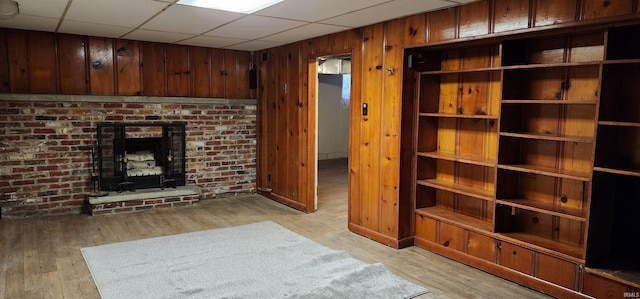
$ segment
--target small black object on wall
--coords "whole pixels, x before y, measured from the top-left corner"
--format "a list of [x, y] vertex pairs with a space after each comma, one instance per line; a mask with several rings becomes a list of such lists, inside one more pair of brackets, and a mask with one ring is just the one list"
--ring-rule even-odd
[[249, 88], [252, 89], [257, 89], [257, 67], [254, 63], [252, 66], [252, 67], [249, 72]]

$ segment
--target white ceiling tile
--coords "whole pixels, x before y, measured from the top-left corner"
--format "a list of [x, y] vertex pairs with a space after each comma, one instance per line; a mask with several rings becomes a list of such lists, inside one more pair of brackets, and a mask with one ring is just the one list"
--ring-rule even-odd
[[0, 20], [0, 27], [20, 29], [40, 31], [46, 31], [51, 32], [55, 31], [59, 20], [55, 18], [51, 18], [32, 16], [19, 14], [19, 15], [9, 20]]
[[286, 0], [275, 5], [256, 12], [257, 15], [285, 18], [313, 22], [355, 11], [376, 5], [382, 3], [391, 1], [389, 0], [326, 0], [320, 1], [298, 0]]
[[361, 10], [332, 18], [324, 20], [320, 23], [355, 27], [360, 27], [385, 21], [433, 10], [454, 6], [455, 4], [449, 1], [435, 0], [395, 0], [395, 1], [384, 3], [367, 9]]
[[21, 14], [35, 16], [54, 18], [60, 18], [63, 14], [67, 4], [69, 0], [16, 0], [19, 4], [19, 13]]
[[152, 41], [164, 43], [175, 43], [179, 41], [193, 37], [195, 35], [188, 34], [168, 32], [157, 31], [138, 29], [122, 37], [128, 39], [135, 40], [148, 41]]
[[307, 25], [283, 32], [262, 38], [261, 40], [269, 41], [286, 42], [293, 42], [310, 38], [328, 34], [342, 31], [350, 29], [350, 28], [338, 26], [312, 23], [312, 24]]
[[263, 41], [261, 40], [252, 40], [254, 41], [250, 41], [229, 46], [225, 47], [227, 49], [246, 51], [256, 51], [275, 47], [286, 44], [286, 42]]
[[165, 8], [169, 4], [150, 0], [74, 0], [67, 13], [66, 19], [70, 20], [126, 27], [137, 27], [145, 21]]
[[246, 39], [228, 38], [222, 37], [200, 36], [197, 36], [178, 42], [180, 44], [198, 46], [204, 47], [221, 48], [231, 45], [247, 41]]
[[64, 33], [84, 35], [115, 38], [118, 38], [134, 29], [131, 28], [115, 26], [81, 22], [73, 21], [63, 21], [59, 29], [59, 32]]
[[195, 34], [201, 34], [229, 22], [245, 16], [245, 14], [234, 13], [210, 9], [206, 9], [182, 5], [173, 5], [166, 10], [146, 23], [140, 28], [161, 31], [168, 31]]
[[250, 15], [227, 24], [211, 31], [205, 34], [209, 36], [228, 37], [239, 37], [247, 39], [253, 39], [277, 33], [307, 24], [309, 23], [304, 22], [267, 17]]

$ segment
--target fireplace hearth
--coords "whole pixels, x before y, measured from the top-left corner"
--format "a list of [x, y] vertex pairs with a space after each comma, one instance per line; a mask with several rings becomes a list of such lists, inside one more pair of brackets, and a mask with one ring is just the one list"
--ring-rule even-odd
[[98, 178], [100, 191], [114, 191], [118, 192], [133, 191], [139, 189], [176, 187], [185, 185], [185, 123], [98, 123], [97, 128], [98, 150]]

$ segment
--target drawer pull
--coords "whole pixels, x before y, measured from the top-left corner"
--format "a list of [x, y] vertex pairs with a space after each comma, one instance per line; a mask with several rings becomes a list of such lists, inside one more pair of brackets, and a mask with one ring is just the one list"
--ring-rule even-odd
[[451, 242], [447, 241], [443, 243], [443, 246], [448, 247], [450, 243]]

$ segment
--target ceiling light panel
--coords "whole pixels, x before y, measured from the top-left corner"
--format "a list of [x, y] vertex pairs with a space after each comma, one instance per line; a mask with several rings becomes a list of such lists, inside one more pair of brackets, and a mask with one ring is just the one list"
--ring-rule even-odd
[[185, 5], [213, 9], [228, 11], [232, 12], [249, 14], [281, 2], [282, 0], [213, 0], [181, 0], [176, 3]]
[[275, 5], [264, 9], [255, 13], [258, 15], [314, 22], [335, 16], [363, 9], [383, 3], [391, 1], [387, 0], [325, 0], [319, 1], [297, 0], [287, 0]]

